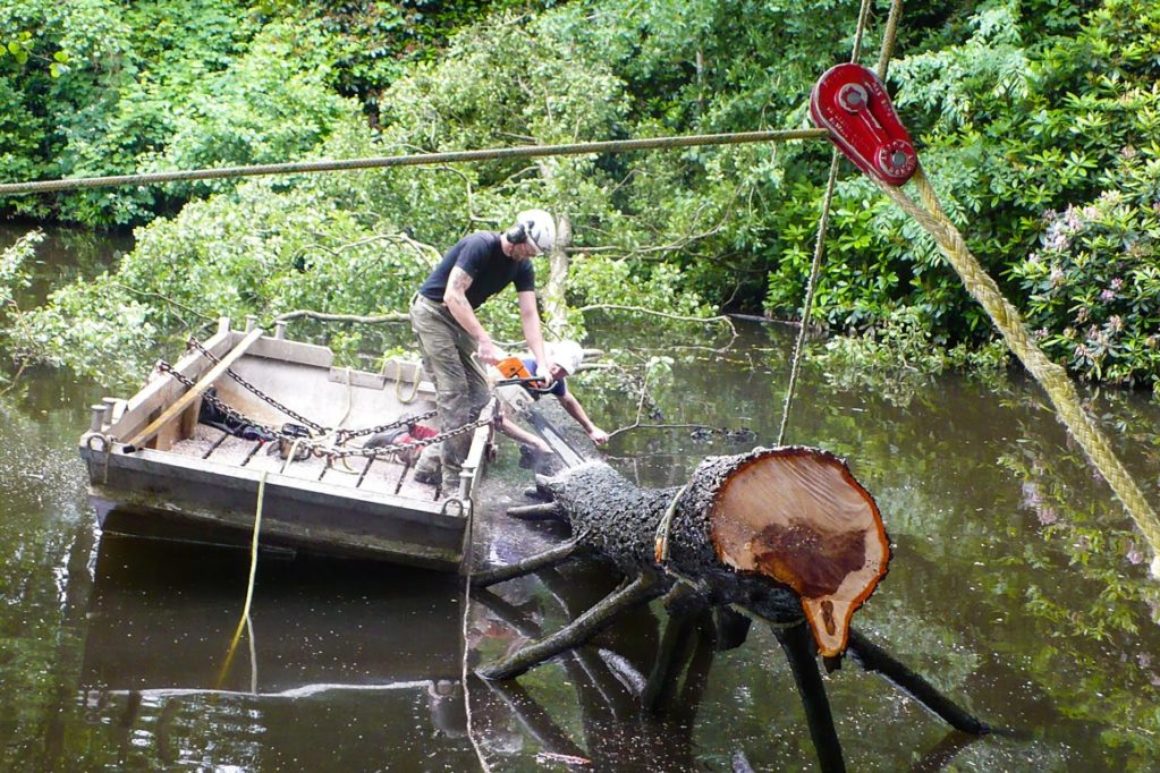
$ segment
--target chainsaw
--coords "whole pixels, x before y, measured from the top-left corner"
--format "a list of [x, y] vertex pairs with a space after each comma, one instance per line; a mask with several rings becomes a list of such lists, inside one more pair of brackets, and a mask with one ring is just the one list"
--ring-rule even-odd
[[513, 410], [527, 417], [538, 434], [553, 450], [567, 466], [575, 466], [583, 463], [584, 457], [569, 444], [564, 435], [551, 424], [536, 408], [534, 402], [552, 391], [544, 379], [535, 377], [530, 374], [521, 358], [512, 356], [499, 361], [495, 366], [504, 378], [496, 382], [496, 394]]
[[541, 378], [533, 377], [529, 372], [522, 359], [516, 356], [512, 356], [498, 361], [495, 366], [504, 378], [496, 382], [496, 386], [519, 385], [529, 394], [536, 399], [550, 392], [547, 382]]

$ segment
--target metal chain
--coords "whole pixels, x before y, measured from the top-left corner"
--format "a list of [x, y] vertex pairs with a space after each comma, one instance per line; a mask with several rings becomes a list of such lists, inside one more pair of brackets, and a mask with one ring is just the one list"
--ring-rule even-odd
[[435, 416], [438, 411], [434, 409], [424, 413], [406, 417], [389, 423], [357, 430], [338, 429], [334, 431], [337, 445], [343, 445], [349, 440], [354, 438], [386, 431], [428, 419]]
[[[202, 399], [212, 404], [229, 418], [242, 424], [253, 426], [273, 435], [282, 435], [280, 431], [272, 427], [253, 420], [226, 403], [214, 394], [206, 392], [202, 394]], [[157, 369], [161, 372], [172, 376], [186, 387], [191, 388], [197, 386], [194, 382], [169, 363], [160, 359], [157, 364]]]
[[[284, 414], [293, 418], [321, 434], [326, 434], [332, 430], [307, 418], [280, 403], [243, 378], [232, 369], [227, 369], [226, 373], [236, 382]], [[220, 364], [220, 359], [206, 348], [195, 338], [191, 337], [188, 342], [189, 346], [197, 350], [215, 364]]]
[[[297, 420], [322, 435], [334, 432], [336, 439], [336, 445], [342, 445], [356, 437], [374, 434], [401, 427], [411, 423], [425, 420], [436, 415], [437, 409], [384, 424], [357, 430], [337, 429], [326, 427], [310, 420], [274, 399], [230, 369], [225, 372], [236, 382], [279, 411]], [[190, 345], [216, 364], [220, 362], [219, 358], [207, 349], [196, 338], [189, 338]]]
[[437, 434], [429, 438], [411, 441], [405, 444], [391, 448], [368, 448], [364, 447], [350, 448], [328, 448], [303, 438], [301, 444], [312, 448], [316, 456], [325, 456], [333, 460], [355, 456], [370, 457], [378, 457], [384, 455], [396, 455], [402, 452], [426, 447], [498, 422], [497, 415], [478, 419], [451, 430]]
[[[296, 442], [313, 456], [326, 458], [332, 461], [357, 456], [368, 458], [397, 460], [402, 453], [414, 451], [475, 430], [491, 424], [498, 424], [501, 414], [497, 408], [490, 417], [481, 417], [475, 421], [421, 440], [416, 439], [403, 445], [372, 448], [361, 447], [351, 448], [338, 448], [254, 421], [213, 394], [205, 393], [202, 397], [234, 420], [260, 429], [281, 441]], [[434, 415], [436, 410], [416, 416], [405, 417], [389, 424], [367, 430], [358, 430], [339, 437], [343, 430], [336, 431], [336, 441], [340, 446], [352, 437], [377, 431], [409, 425]], [[188, 388], [194, 387], [196, 383], [162, 359], [157, 365], [159, 371], [172, 376]]]

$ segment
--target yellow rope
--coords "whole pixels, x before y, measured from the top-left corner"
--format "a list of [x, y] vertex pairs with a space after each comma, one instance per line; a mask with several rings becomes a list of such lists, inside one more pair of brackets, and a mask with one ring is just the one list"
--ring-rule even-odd
[[[337, 437], [337, 431], [346, 421], [349, 417], [353, 407], [353, 397], [352, 368], [346, 365], [345, 370], [346, 400], [346, 407], [341, 417], [335, 425], [335, 434]], [[359, 474], [363, 471], [353, 469], [349, 463], [349, 459], [345, 456], [341, 458], [343, 469], [332, 466], [332, 468], [342, 472], [353, 474]]]
[[1083, 410], [1077, 390], [1064, 368], [1049, 359], [1033, 340], [1019, 312], [1004, 296], [998, 286], [967, 247], [961, 234], [944, 213], [933, 189], [920, 166], [913, 179], [923, 203], [921, 207], [899, 189], [876, 180], [881, 188], [931, 235], [960, 277], [969, 293], [983, 306], [1011, 349], [1048, 394], [1057, 412], [1096, 468], [1107, 481], [1153, 550], [1152, 573], [1160, 577], [1160, 520], [1114, 452], [1107, 438]]
[[219, 690], [228, 674], [241, 636], [249, 621], [256, 575], [256, 569], [258, 561], [258, 550], [267, 472], [263, 471], [259, 479], [254, 525], [252, 535], [250, 567], [246, 594], [242, 613], [228, 649], [227, 656], [218, 677], [217, 684]]
[[885, 81], [896, 38], [898, 25], [901, 16], [902, 6], [902, 0], [892, 0], [889, 14], [883, 34], [883, 39], [876, 71], [880, 80]]
[[[396, 398], [401, 404], [406, 405], [414, 401], [418, 393], [420, 384], [420, 369], [416, 367], [414, 375], [414, 379], [410, 393], [406, 395], [402, 394], [403, 362], [399, 360], [393, 360], [396, 364], [396, 369], [394, 393]], [[381, 372], [385, 377], [387, 361], [385, 359], [383, 365]]]
[[663, 564], [667, 562], [669, 557], [669, 535], [673, 518], [680, 498], [688, 488], [688, 483], [678, 489], [673, 497], [657, 527], [654, 540], [654, 555], [656, 564]]

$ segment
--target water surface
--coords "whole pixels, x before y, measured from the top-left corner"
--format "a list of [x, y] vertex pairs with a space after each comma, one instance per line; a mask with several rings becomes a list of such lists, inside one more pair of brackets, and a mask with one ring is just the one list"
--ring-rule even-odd
[[[789, 669], [771, 632], [755, 625], [741, 648], [698, 656], [658, 718], [640, 713], [639, 697], [667, 619], [659, 604], [628, 616], [582, 650], [499, 686], [461, 678], [464, 651], [471, 664], [502, 655], [567, 623], [616, 585], [607, 568], [589, 561], [502, 585], [467, 602], [457, 579], [372, 565], [267, 556], [259, 566], [251, 629], [230, 658], [228, 649], [244, 597], [248, 557], [243, 552], [103, 536], [95, 528], [75, 443], [102, 388], [37, 370], [0, 398], [0, 685], [0, 768], [12, 770], [162, 768], [469, 770], [483, 757], [493, 770], [566, 769], [571, 758], [589, 759], [600, 770], [811, 770], [817, 761]], [[853, 624], [1001, 733], [975, 740], [960, 736], [887, 683], [847, 662], [825, 680], [849, 769], [1153, 770], [1160, 755], [1158, 584], [1146, 578], [1147, 549], [1105, 484], [1089, 468], [1034, 386], [1013, 378], [995, 387], [952, 376], [895, 389], [839, 386], [818, 368], [805, 367], [786, 440], [838, 452], [880, 505], [894, 548], [889, 574]], [[602, 331], [595, 343], [673, 358], [671, 369], [650, 379], [650, 400], [639, 400], [639, 380], [603, 375], [572, 386], [603, 428], [648, 425], [618, 434], [603, 453], [620, 472], [645, 487], [681, 484], [704, 455], [740, 453], [776, 441], [793, 331], [747, 324], [729, 350], [671, 348], [676, 336], [643, 320]], [[1092, 395], [1092, 407], [1152, 504], [1159, 503], [1158, 405], [1140, 395]], [[479, 535], [480, 558], [507, 562], [565, 536], [557, 526], [510, 523]], [[522, 503], [529, 475], [506, 440], [484, 494], [488, 514]]]

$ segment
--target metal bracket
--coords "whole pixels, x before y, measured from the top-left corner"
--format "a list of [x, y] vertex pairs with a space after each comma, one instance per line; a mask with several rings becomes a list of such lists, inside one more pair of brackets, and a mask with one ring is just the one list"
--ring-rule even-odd
[[895, 112], [885, 87], [874, 72], [858, 64], [846, 63], [830, 68], [818, 79], [810, 94], [810, 113], [815, 125], [830, 132], [830, 138], [849, 159], [864, 172], [892, 186], [903, 185], [917, 171], [918, 161], [910, 136]]

